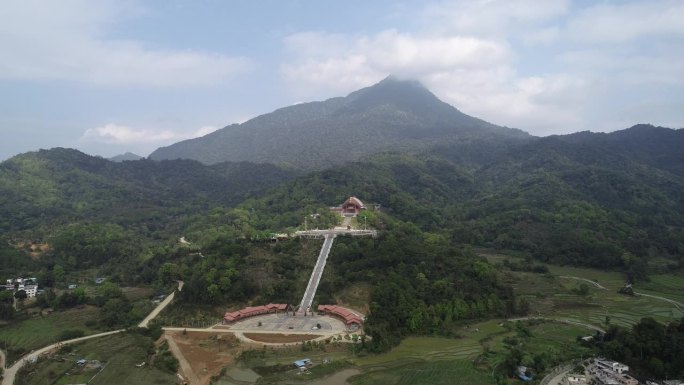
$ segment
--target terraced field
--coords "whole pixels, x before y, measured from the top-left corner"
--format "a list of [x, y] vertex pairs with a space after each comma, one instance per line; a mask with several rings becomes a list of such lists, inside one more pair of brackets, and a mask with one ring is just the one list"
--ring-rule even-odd
[[[455, 339], [422, 337], [412, 337], [405, 340], [396, 348], [385, 354], [360, 358], [356, 359], [356, 363], [364, 372], [352, 378], [351, 383], [355, 385], [398, 384], [453, 384], [455, 379], [464, 384], [487, 385], [496, 383], [486, 362], [478, 368], [474, 362], [484, 353], [486, 345], [490, 364], [499, 362], [505, 350], [502, 342], [505, 337], [513, 336], [517, 333], [501, 326], [501, 321], [492, 320], [472, 325], [461, 330], [464, 337]], [[573, 358], [588, 354], [588, 349], [582, 347], [576, 343], [576, 337], [588, 334], [586, 328], [552, 322], [545, 322], [530, 326], [531, 337], [525, 342], [525, 351], [530, 354], [549, 352], [555, 353], [559, 357]]]
[[662, 296], [668, 298], [684, 303], [684, 276], [668, 274], [664, 274], [662, 275], [657, 275], [651, 276], [649, 282], [638, 283], [635, 287], [636, 291], [654, 295]]
[[[506, 271], [502, 274], [505, 280], [513, 286], [517, 294], [525, 297], [531, 302], [531, 315], [569, 319], [604, 327], [608, 315], [610, 323], [625, 326], [632, 325], [644, 317], [651, 317], [665, 323], [684, 316], [684, 310], [666, 301], [645, 297], [631, 297], [617, 292], [625, 283], [624, 273], [611, 272], [588, 268], [548, 265], [549, 274], [540, 274], [525, 272]], [[667, 298], [684, 303], [684, 276], [673, 274], [665, 275], [652, 275], [649, 282], [640, 282], [633, 286], [635, 291]], [[521, 260], [521, 258], [484, 251], [481, 255], [492, 263], [501, 263], [504, 259]], [[602, 290], [582, 280], [562, 278], [562, 276], [582, 278], [597, 282], [607, 289]], [[589, 292], [587, 296], [577, 294], [581, 284], [588, 285]]]
[[443, 360], [405, 365], [391, 370], [386, 370], [366, 373], [352, 378], [351, 383], [354, 385], [370, 385], [385, 384], [408, 385], [419, 385], [423, 384], [430, 385], [451, 385], [455, 383], [474, 385], [491, 385], [495, 384], [494, 379], [490, 376], [479, 371], [474, 368], [471, 362], [462, 360]]

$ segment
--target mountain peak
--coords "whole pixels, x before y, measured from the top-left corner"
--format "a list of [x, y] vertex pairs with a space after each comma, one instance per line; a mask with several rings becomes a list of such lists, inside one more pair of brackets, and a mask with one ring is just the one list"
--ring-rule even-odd
[[407, 86], [411, 86], [425, 89], [426, 87], [417, 79], [401, 77], [393, 74], [390, 74], [382, 80], [375, 85], [388, 84], [396, 84], [398, 83]]
[[317, 169], [358, 159], [375, 153], [394, 150], [410, 151], [421, 151], [431, 145], [486, 137], [503, 139], [526, 137], [521, 131], [496, 126], [465, 114], [438, 98], [418, 81], [390, 75], [378, 83], [351, 93], [345, 97], [339, 97], [320, 102], [305, 103], [279, 109], [271, 113], [262, 115], [239, 125], [228, 126], [205, 137], [188, 140], [157, 150], [150, 155], [150, 159], [188, 158], [211, 164], [227, 161], [250, 161], [260, 163], [272, 163], [304, 169]]

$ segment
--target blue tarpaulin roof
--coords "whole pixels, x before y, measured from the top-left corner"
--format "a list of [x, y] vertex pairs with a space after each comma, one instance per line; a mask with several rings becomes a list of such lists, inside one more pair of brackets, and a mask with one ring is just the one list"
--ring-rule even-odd
[[307, 358], [304, 359], [295, 361], [294, 364], [298, 367], [304, 367], [311, 362], [311, 360]]

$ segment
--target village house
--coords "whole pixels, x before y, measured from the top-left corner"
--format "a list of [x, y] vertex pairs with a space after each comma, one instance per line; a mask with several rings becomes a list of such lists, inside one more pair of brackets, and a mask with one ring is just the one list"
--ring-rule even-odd
[[29, 278], [20, 278], [22, 277], [14, 279], [6, 279], [6, 285], [1, 286], [4, 290], [15, 291], [22, 290], [26, 292], [28, 298], [32, 298], [36, 296], [38, 292], [38, 282], [37, 278], [33, 277]]
[[585, 375], [574, 374], [570, 374], [565, 377], [565, 378], [563, 382], [563, 385], [584, 385], [589, 384]]
[[618, 362], [602, 359], [597, 359], [588, 369], [590, 374], [598, 385], [639, 385], [639, 381], [627, 374], [629, 370], [628, 366]]

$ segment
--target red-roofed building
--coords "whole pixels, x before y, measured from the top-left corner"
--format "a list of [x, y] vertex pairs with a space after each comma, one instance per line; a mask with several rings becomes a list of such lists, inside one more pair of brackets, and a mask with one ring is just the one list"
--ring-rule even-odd
[[363, 323], [363, 318], [359, 316], [345, 308], [339, 306], [333, 305], [319, 305], [318, 310], [321, 312], [341, 318], [348, 327], [354, 325], [361, 326]]
[[356, 215], [363, 209], [365, 209], [365, 205], [356, 197], [349, 197], [342, 205], [342, 214], [352, 214]]
[[276, 313], [279, 311], [285, 311], [287, 308], [287, 304], [271, 304], [266, 305], [262, 306], [250, 307], [246, 307], [242, 309], [237, 311], [229, 312], [225, 313], [224, 318], [224, 323], [231, 323], [242, 319], [264, 314], [272, 313]]

